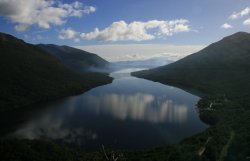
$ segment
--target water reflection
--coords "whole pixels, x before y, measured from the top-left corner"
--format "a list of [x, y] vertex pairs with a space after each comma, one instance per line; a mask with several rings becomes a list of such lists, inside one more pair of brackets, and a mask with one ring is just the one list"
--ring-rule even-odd
[[[169, 144], [177, 142], [184, 138], [204, 130], [207, 126], [200, 121], [194, 107], [199, 98], [180, 89], [154, 82], [142, 79], [131, 77], [129, 73], [132, 70], [123, 70], [112, 74], [116, 79], [110, 84], [98, 87], [78, 96], [70, 97], [59, 101], [46, 104], [39, 108], [35, 116], [33, 111], [25, 121], [11, 127], [12, 131], [2, 133], [8, 133], [6, 137], [12, 137], [32, 139], [48, 139], [56, 141], [63, 144], [78, 145], [94, 149], [99, 148], [102, 143], [108, 147], [123, 148], [130, 149], [147, 148]], [[21, 120], [27, 116], [20, 115]], [[3, 119], [8, 123], [8, 118]], [[13, 119], [17, 120], [16, 115]]]
[[98, 134], [93, 131], [86, 129], [83, 128], [85, 127], [75, 127], [65, 126], [65, 122], [66, 123], [64, 119], [60, 117], [59, 118], [55, 118], [55, 116], [51, 115], [47, 115], [47, 116], [40, 118], [36, 120], [33, 120], [33, 122], [30, 122], [23, 127], [19, 129], [14, 133], [11, 136], [13, 137], [31, 139], [50, 139], [59, 141], [63, 143], [67, 143], [81, 146], [82, 145], [83, 145], [85, 140], [96, 140], [98, 136]]
[[186, 121], [188, 108], [185, 104], [179, 104], [167, 99], [166, 96], [156, 97], [154, 95], [148, 94], [138, 93], [131, 95], [118, 94], [112, 93], [113, 94], [108, 94], [101, 97], [90, 95], [83, 101], [87, 101], [89, 109], [93, 111], [97, 114], [105, 113], [110, 114], [114, 117], [122, 120], [129, 119], [142, 121], [146, 121], [152, 123], [167, 122], [165, 121], [172, 122], [176, 122], [180, 123]]

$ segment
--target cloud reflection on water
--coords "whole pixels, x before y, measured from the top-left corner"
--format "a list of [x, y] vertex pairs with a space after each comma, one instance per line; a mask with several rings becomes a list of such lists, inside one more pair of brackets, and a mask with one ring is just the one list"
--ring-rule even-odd
[[128, 120], [139, 121], [151, 123], [162, 123], [166, 122], [171, 123], [176, 123], [180, 124], [186, 122], [188, 115], [188, 108], [186, 105], [178, 103], [170, 99], [165, 95], [154, 95], [145, 93], [125, 94], [107, 93], [103, 95], [86, 95], [83, 97], [72, 97], [68, 99], [64, 102], [64, 107], [59, 116], [52, 112], [49, 114], [35, 119], [13, 133], [13, 135], [19, 138], [36, 139], [49, 139], [61, 141], [65, 143], [73, 143], [77, 145], [83, 145], [85, 141], [90, 140], [95, 140], [99, 137], [97, 133], [90, 129], [86, 129], [83, 124], [74, 127], [68, 126], [67, 120], [75, 116], [79, 109], [83, 109], [93, 114], [98, 116], [102, 116], [106, 114], [112, 117], [123, 121]]
[[200, 122], [196, 112], [192, 109], [199, 98], [179, 89], [142, 79], [131, 77], [130, 71], [140, 70], [140, 68], [134, 68], [132, 69], [122, 69], [111, 74], [116, 79], [110, 84], [98, 87], [80, 95], [67, 98], [43, 105], [39, 109], [39, 115], [29, 117], [26, 122], [19, 124], [12, 133], [6, 137], [13, 137], [31, 139], [45, 139], [54, 140], [64, 144], [77, 145], [83, 146], [89, 148], [93, 147], [97, 148], [102, 144], [124, 148], [147, 148], [155, 146], [159, 146], [163, 144], [174, 143], [181, 139], [196, 133], [207, 127]]
[[94, 132], [93, 131], [84, 129], [84, 127], [65, 127], [65, 123], [63, 118], [59, 117], [60, 118], [54, 118], [56, 117], [52, 115], [48, 115], [45, 117], [43, 117], [33, 121], [27, 124], [23, 127], [19, 129], [14, 133], [12, 135], [19, 138], [24, 138], [33, 140], [34, 139], [49, 139], [56, 140], [60, 141], [64, 143], [68, 143], [78, 145], [82, 145], [84, 142], [84, 140], [93, 140], [97, 139], [98, 135]]
[[120, 94], [110, 93], [112, 94], [107, 94], [101, 97], [96, 96], [92, 95], [88, 96], [86, 100], [88, 104], [89, 110], [91, 110], [98, 114], [104, 113], [109, 114], [118, 119], [122, 120], [129, 119], [142, 121], [146, 121], [152, 123], [170, 122], [175, 123], [181, 123], [186, 121], [188, 113], [188, 107], [185, 105], [176, 103], [168, 99], [164, 96], [160, 96], [156, 97], [156, 96], [150, 94], [138, 93], [131, 95]]

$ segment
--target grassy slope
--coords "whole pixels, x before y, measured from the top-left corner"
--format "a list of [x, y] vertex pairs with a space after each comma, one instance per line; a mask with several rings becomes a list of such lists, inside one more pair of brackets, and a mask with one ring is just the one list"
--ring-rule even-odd
[[1, 75], [0, 84], [0, 111], [9, 110], [22, 107], [34, 103], [49, 100], [82, 92], [99, 85], [109, 83], [113, 80], [105, 74], [89, 73], [78, 74], [74, 73], [65, 67], [58, 59], [36, 46], [24, 42], [10, 35], [0, 33], [0, 46], [1, 50], [0, 57], [0, 71]]

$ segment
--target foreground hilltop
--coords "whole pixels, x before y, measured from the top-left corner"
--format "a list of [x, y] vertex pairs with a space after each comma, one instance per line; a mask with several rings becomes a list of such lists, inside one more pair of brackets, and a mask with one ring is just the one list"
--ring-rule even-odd
[[86, 72], [78, 74], [68, 68], [55, 56], [38, 46], [26, 43], [22, 40], [18, 39], [13, 36], [4, 33], [0, 33], [0, 46], [1, 50], [0, 57], [0, 71], [1, 75], [0, 84], [0, 111], [8, 110], [23, 107], [33, 103], [45, 101], [82, 92], [99, 85], [108, 83], [113, 80], [105, 74]]

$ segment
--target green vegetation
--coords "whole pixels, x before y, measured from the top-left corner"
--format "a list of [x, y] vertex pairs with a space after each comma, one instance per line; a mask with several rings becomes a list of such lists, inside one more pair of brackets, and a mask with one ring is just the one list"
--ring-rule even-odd
[[62, 97], [80, 93], [102, 84], [110, 83], [113, 80], [105, 74], [86, 72], [78, 74], [68, 69], [56, 58], [39, 47], [34, 45], [29, 44], [10, 35], [0, 33], [0, 46], [1, 50], [0, 69], [1, 76], [0, 83], [0, 111], [13, 110], [11, 109], [21, 108], [38, 102], [42, 102]]
[[[250, 72], [250, 34], [246, 33], [237, 33], [209, 46], [201, 51], [169, 65], [151, 70], [136, 72], [133, 75], [172, 85], [201, 94], [202, 99], [197, 104], [200, 116], [203, 121], [210, 124], [212, 126], [203, 132], [189, 138], [185, 139], [178, 144], [148, 150], [138, 151], [124, 151], [114, 150], [115, 158], [118, 157], [118, 161], [220, 161], [245, 161], [249, 160], [250, 152]], [[0, 160], [12, 160], [16, 161], [23, 160], [42, 161], [73, 160], [77, 161], [82, 160], [87, 160], [100, 161], [107, 160], [101, 146], [99, 151], [88, 151], [81, 149], [74, 149], [60, 146], [45, 140], [2, 140], [0, 143]], [[7, 81], [22, 82], [17, 78], [23, 79], [22, 73], [15, 72], [18, 77], [10, 77]], [[0, 95], [1, 101], [11, 102], [13, 101], [6, 101], [6, 98], [20, 98], [15, 95], [12, 96], [5, 93]], [[18, 62], [21, 58], [14, 59], [10, 62], [13, 62], [29, 73], [29, 68]], [[28, 44], [28, 48], [32, 47], [33, 52], [42, 57], [47, 53], [40, 54], [40, 49]], [[58, 65], [62, 68], [59, 62], [53, 59], [53, 65], [57, 66], [53, 70], [57, 69]], [[109, 157], [113, 154], [112, 149], [105, 151]], [[7, 90], [11, 86], [16, 87], [14, 83], [7, 87], [0, 87]], [[55, 87], [55, 90], [61, 89], [60, 82]], [[14, 49], [7, 48], [6, 51], [12, 53]], [[24, 50], [17, 45], [15, 47], [19, 51]], [[37, 89], [34, 85], [28, 90]], [[38, 60], [32, 67], [36, 66], [39, 62]], [[20, 92], [21, 86], [15, 90]], [[8, 71], [3, 75], [8, 77]], [[37, 75], [31, 72], [32, 77]], [[18, 53], [23, 55], [24, 51]], [[48, 65], [48, 69], [53, 69]], [[18, 71], [16, 66], [14, 71]], [[47, 76], [45, 80], [50, 80]], [[39, 58], [40, 61], [45, 58]], [[0, 65], [5, 62], [3, 60]], [[11, 68], [10, 73], [13, 72]]]
[[[186, 57], [174, 63], [158, 68], [132, 73], [133, 75], [159, 82], [176, 86], [192, 92], [201, 93], [202, 98], [197, 105], [199, 110], [200, 118], [205, 122], [211, 125], [209, 129], [198, 135], [190, 138], [175, 146], [179, 150], [173, 150], [176, 152], [183, 150], [181, 153], [177, 153], [180, 158], [174, 160], [227, 160], [231, 161], [236, 160], [248, 160], [250, 153], [250, 79], [250, 34], [241, 32], [240, 32], [223, 39], [216, 43], [212, 44], [206, 48], [196, 53]], [[198, 157], [195, 153], [198, 147], [202, 147], [199, 143], [200, 137], [203, 144], [207, 143], [206, 147], [201, 156]], [[211, 138], [208, 143], [205, 141]], [[166, 156], [172, 156], [171, 154]], [[187, 157], [181, 158], [183, 156]]]

